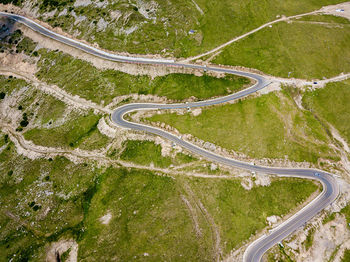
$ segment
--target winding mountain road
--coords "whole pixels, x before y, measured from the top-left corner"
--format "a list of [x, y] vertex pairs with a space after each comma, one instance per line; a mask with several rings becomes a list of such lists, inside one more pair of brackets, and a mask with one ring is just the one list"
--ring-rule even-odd
[[8, 13], [0, 12], [0, 16], [7, 17], [12, 19], [27, 26], [33, 30], [43, 35], [68, 45], [72, 46], [90, 54], [110, 60], [120, 62], [149, 64], [167, 66], [174, 66], [221, 72], [247, 77], [255, 81], [254, 85], [246, 89], [231, 95], [210, 100], [183, 104], [166, 104], [136, 103], [124, 105], [116, 109], [111, 116], [112, 121], [118, 126], [134, 130], [143, 131], [164, 137], [194, 153], [200, 155], [209, 160], [225, 165], [268, 174], [274, 174], [280, 176], [297, 177], [316, 180], [322, 183], [323, 187], [321, 194], [301, 210], [280, 225], [258, 239], [249, 245], [244, 254], [243, 260], [249, 262], [259, 262], [266, 251], [281, 241], [299, 228], [303, 227], [309, 220], [333, 202], [337, 197], [339, 193], [339, 188], [334, 176], [321, 170], [309, 169], [276, 168], [272, 167], [258, 166], [228, 158], [219, 155], [201, 148], [174, 135], [163, 130], [149, 126], [124, 120], [123, 116], [127, 113], [139, 110], [153, 110], [170, 109], [199, 107], [219, 104], [234, 100], [246, 96], [266, 87], [270, 83], [262, 76], [257, 74], [244, 72], [216, 67], [209, 67], [192, 64], [178, 63], [173, 60], [147, 58], [122, 56], [110, 53], [58, 34], [25, 17]]

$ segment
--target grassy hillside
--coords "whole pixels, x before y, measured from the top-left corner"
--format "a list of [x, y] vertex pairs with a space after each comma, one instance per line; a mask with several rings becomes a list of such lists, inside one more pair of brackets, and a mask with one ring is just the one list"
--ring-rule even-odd
[[89, 164], [74, 164], [63, 157], [58, 157], [54, 159], [43, 159], [31, 160], [16, 153], [16, 147], [8, 140], [5, 145], [5, 149], [0, 152], [0, 196], [3, 209], [0, 213], [0, 249], [2, 261], [27, 261], [31, 260], [44, 261], [46, 253], [44, 246], [64, 235], [69, 235], [73, 232], [81, 229], [81, 222], [83, 218], [83, 208], [82, 204], [86, 202], [84, 196], [95, 176], [100, 171]]
[[280, 216], [284, 215], [304, 201], [317, 189], [317, 185], [310, 181], [305, 181], [301, 179], [285, 179], [273, 180], [269, 187], [254, 187], [248, 191], [243, 188], [237, 180], [218, 180], [194, 178], [189, 180], [189, 183], [198, 197], [207, 208], [212, 215], [219, 228], [225, 253], [229, 252], [251, 236], [268, 225], [266, 219], [269, 216], [275, 215]]
[[[244, 190], [237, 180], [213, 180], [158, 176], [146, 170], [115, 168], [97, 168], [96, 163], [88, 161], [77, 165], [63, 157], [31, 160], [16, 153], [16, 148], [5, 134], [0, 134], [1, 149], [0, 154], [0, 193], [3, 209], [0, 213], [0, 250], [3, 258], [14, 261], [45, 260], [46, 253], [51, 243], [63, 239], [73, 239], [79, 244], [78, 255], [79, 260], [99, 261], [104, 260], [140, 260], [213, 261], [213, 237], [212, 226], [197, 207], [197, 197], [205, 206], [219, 228], [225, 253], [245, 240], [253, 233], [266, 225], [266, 216], [273, 214], [286, 214], [316, 189], [314, 184], [296, 179], [277, 180], [272, 182], [271, 186], [255, 187], [250, 191]], [[184, 182], [193, 188], [194, 196], [189, 194], [182, 188]], [[182, 196], [187, 198], [194, 210], [190, 211]], [[249, 212], [249, 220], [242, 214]], [[288, 204], [279, 200], [288, 199]]]
[[0, 52], [13, 53], [22, 53], [36, 59], [39, 70], [36, 75], [41, 80], [48, 83], [57, 85], [73, 95], [77, 95], [97, 103], [103, 103], [108, 104], [117, 96], [133, 94], [151, 94], [166, 97], [173, 100], [182, 100], [194, 97], [199, 100], [205, 99], [216, 96], [223, 96], [240, 90], [250, 84], [250, 80], [246, 78], [230, 75], [219, 78], [207, 75], [197, 76], [190, 74], [171, 74], [153, 78], [142, 75], [132, 75], [118, 71], [98, 69], [88, 62], [78, 59], [66, 54], [41, 48], [36, 50], [37, 44], [28, 38], [23, 36], [21, 30], [16, 30], [13, 34], [8, 36], [1, 40]]
[[[185, 204], [182, 200], [175, 181], [169, 177], [155, 175], [148, 171], [136, 170], [131, 171], [110, 169], [101, 179], [100, 184], [92, 199], [84, 224], [86, 230], [79, 244], [79, 259], [93, 261], [109, 261], [113, 258], [122, 261], [136, 260], [141, 261], [161, 261], [165, 260], [176, 261], [211, 261], [211, 254], [210, 239], [197, 239], [194, 229], [194, 225]], [[98, 220], [109, 212], [112, 217], [108, 224], [103, 224]]]
[[[22, 116], [17, 119], [17, 129], [18, 133], [23, 131], [25, 139], [32, 140], [35, 144], [50, 147], [74, 148], [78, 147], [82, 149], [98, 149], [105, 145], [109, 142], [109, 138], [101, 134], [97, 128], [98, 122], [101, 116], [87, 110], [74, 110], [52, 96], [44, 93], [35, 88], [25, 81], [17, 78], [0, 76], [0, 93], [3, 97], [0, 101], [6, 104], [5, 110], [10, 110], [14, 116], [8, 114], [2, 121], [9, 121], [18, 114]], [[11, 101], [9, 105], [6, 101]]]
[[127, 161], [131, 161], [137, 164], [144, 165], [148, 165], [152, 164], [157, 167], [168, 167], [171, 165], [176, 165], [188, 163], [197, 159], [193, 157], [182, 153], [176, 153], [175, 159], [168, 156], [162, 156], [161, 152], [162, 148], [161, 145], [157, 145], [153, 142], [149, 141], [133, 140], [128, 140], [123, 143], [124, 149], [120, 155], [120, 159]]
[[37, 127], [30, 129], [24, 133], [25, 139], [33, 141], [36, 144], [49, 147], [60, 147], [73, 148], [78, 147], [82, 149], [98, 149], [105, 146], [109, 140], [106, 136], [100, 133], [97, 127], [101, 115], [96, 115], [91, 112], [79, 113], [73, 112], [66, 117], [66, 121], [60, 125], [51, 128], [41, 127]]
[[199, 99], [204, 99], [216, 96], [225, 95], [240, 90], [251, 82], [248, 79], [240, 77], [228, 75], [222, 78], [218, 78], [206, 75], [202, 76], [198, 76], [183, 74], [171, 74], [153, 79], [147, 76], [135, 76], [112, 70], [99, 70], [89, 63], [82, 60], [77, 59], [65, 54], [53, 52], [47, 52], [42, 49], [40, 50], [41, 58], [38, 65], [40, 69], [37, 75], [39, 79], [49, 83], [55, 84], [72, 94], [80, 96], [98, 103], [104, 101], [106, 105], [111, 102], [114, 97], [136, 93], [141, 94], [152, 94], [166, 97], [175, 100], [182, 100], [193, 96]]
[[313, 117], [311, 113], [299, 110], [287, 93], [283, 92], [271, 93], [260, 97], [247, 99], [234, 104], [217, 106], [204, 109], [200, 115], [194, 116], [190, 113], [183, 115], [171, 114], [170, 113], [153, 115], [149, 120], [153, 122], [163, 122], [176, 128], [182, 133], [188, 133], [205, 141], [211, 142], [225, 148], [244, 153], [251, 157], [258, 158], [286, 158], [296, 161], [306, 161], [316, 163], [319, 157], [334, 159], [338, 159], [333, 151], [329, 146], [330, 139], [321, 124]]
[[[334, 22], [329, 25], [317, 24], [298, 21], [290, 23], [284, 22], [273, 25], [271, 28], [266, 28], [225, 48], [222, 53], [215, 58], [214, 62], [219, 64], [234, 65], [239, 65], [251, 68], [255, 68], [267, 73], [275, 76], [303, 78], [308, 79], [330, 77], [343, 73], [350, 72], [350, 48], [348, 44], [350, 40], [350, 25], [342, 23], [340, 25]], [[320, 20], [320, 16], [316, 16], [312, 19], [323, 22], [331, 20], [327, 17]]]
[[350, 79], [345, 81], [332, 83], [327, 84], [324, 88], [313, 91], [306, 92], [303, 98], [303, 103], [305, 107], [309, 109], [319, 117], [324, 120], [328, 122], [334, 126], [346, 140], [349, 145], [350, 141], [350, 109], [349, 105], [350, 97]]
[[[262, 1], [254, 0], [249, 2], [242, 0], [235, 1], [225, 0], [213, 2], [204, 0], [188, 1], [171, 0], [143, 1], [105, 1], [87, 2], [87, 4], [80, 4], [74, 1], [39, 0], [36, 4], [28, 0], [8, 0], [4, 2], [14, 2], [20, 5], [27, 4], [39, 10], [40, 18], [55, 27], [61, 27], [65, 31], [75, 35], [79, 38], [98, 43], [103, 48], [118, 51], [125, 51], [133, 53], [161, 53], [165, 55], [169, 54], [179, 57], [184, 57], [197, 54], [206, 51], [235, 37], [251, 30], [265, 23], [276, 19], [276, 15], [292, 15], [309, 12], [318, 9], [322, 6], [342, 2], [341, 0], [304, 0], [296, 2], [292, 0], [281, 1], [275, 0]], [[195, 30], [195, 34], [190, 34], [189, 30]]]

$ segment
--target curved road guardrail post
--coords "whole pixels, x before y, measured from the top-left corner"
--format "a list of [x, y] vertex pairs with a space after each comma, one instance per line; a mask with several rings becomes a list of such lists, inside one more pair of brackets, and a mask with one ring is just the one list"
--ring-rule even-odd
[[209, 100], [184, 104], [164, 104], [138, 103], [128, 104], [117, 108], [111, 115], [111, 119], [117, 126], [151, 133], [170, 140], [192, 152], [202, 156], [209, 160], [225, 165], [268, 174], [274, 174], [279, 176], [298, 177], [316, 180], [322, 183], [323, 187], [322, 193], [310, 203], [297, 213], [267, 234], [261, 237], [248, 246], [244, 254], [244, 261], [251, 262], [256, 262], [260, 261], [264, 253], [279, 242], [301, 227], [313, 217], [335, 200], [339, 193], [339, 189], [336, 180], [332, 175], [320, 170], [312, 169], [303, 169], [279, 168], [259, 166], [224, 157], [201, 148], [189, 142], [183, 140], [161, 129], [137, 123], [130, 122], [123, 119], [123, 116], [127, 113], [138, 110], [172, 109], [207, 106], [219, 104], [235, 100], [253, 93], [267, 86], [270, 83], [262, 76], [257, 74], [216, 67], [209, 67], [193, 64], [177, 63], [173, 60], [123, 56], [109, 53], [73, 39], [58, 34], [42, 26], [28, 18], [19, 15], [0, 12], [0, 16], [6, 17], [14, 20], [45, 36], [83, 51], [101, 58], [118, 62], [149, 64], [151, 65], [174, 66], [227, 73], [247, 77], [256, 81], [254, 85], [242, 91], [227, 96]]

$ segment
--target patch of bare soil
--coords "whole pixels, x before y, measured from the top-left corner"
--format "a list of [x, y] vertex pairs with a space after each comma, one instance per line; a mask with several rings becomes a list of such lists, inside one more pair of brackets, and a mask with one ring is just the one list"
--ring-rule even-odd
[[323, 7], [320, 11], [326, 14], [334, 15], [336, 16], [340, 16], [348, 19], [349, 21], [350, 19], [350, 2], [344, 2], [346, 3], [341, 3], [336, 5], [332, 5]]
[[273, 82], [278, 82], [282, 84], [293, 86], [303, 89], [306, 88], [310, 90], [314, 90], [318, 88], [322, 88], [328, 83], [333, 82], [337, 82], [345, 80], [349, 78], [350, 78], [350, 73], [346, 74], [342, 73], [337, 76], [326, 79], [318, 80], [320, 79], [313, 79], [316, 81], [310, 81], [302, 79], [290, 78], [284, 78], [272, 76], [264, 75], [266, 78]]
[[241, 171], [239, 175], [237, 176], [241, 177], [241, 186], [247, 190], [251, 190], [254, 186], [269, 186], [271, 182], [271, 175], [260, 173], [245, 171]]
[[99, 121], [99, 122], [97, 127], [101, 134], [103, 134], [111, 138], [113, 138], [115, 137], [117, 133], [116, 128], [114, 128], [107, 124], [105, 119], [103, 116]]
[[348, 27], [349, 25], [338, 23], [330, 23], [324, 22], [308, 21], [299, 21], [295, 20], [297, 21], [289, 21], [292, 23], [310, 24], [318, 25], [322, 25], [328, 28], [341, 28]]
[[46, 262], [54, 262], [61, 261], [60, 259], [63, 253], [67, 252], [68, 250], [69, 254], [65, 261], [70, 262], [77, 262], [78, 250], [78, 244], [73, 240], [66, 240], [62, 239], [57, 242], [52, 243], [49, 248], [47, 252], [46, 258]]
[[37, 69], [34, 63], [33, 62], [35, 61], [28, 61], [27, 57], [24, 55], [15, 53], [11, 54], [7, 52], [3, 52], [5, 53], [0, 53], [0, 66], [6, 69], [9, 65], [10, 66], [16, 71], [21, 72], [24, 74], [30, 75], [34, 75], [37, 71]]
[[102, 224], [107, 225], [108, 225], [110, 221], [112, 218], [112, 213], [109, 211], [108, 210], [107, 214], [106, 214], [103, 216], [99, 218], [99, 220]]
[[258, 94], [261, 95], [267, 94], [271, 92], [278, 91], [282, 90], [281, 89], [281, 83], [277, 82], [273, 82], [264, 88], [258, 91]]

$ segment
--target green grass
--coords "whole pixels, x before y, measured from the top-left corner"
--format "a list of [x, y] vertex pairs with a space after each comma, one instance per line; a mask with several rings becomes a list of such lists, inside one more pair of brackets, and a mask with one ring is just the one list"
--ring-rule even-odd
[[1, 39], [0, 40], [1, 45], [0, 46], [0, 52], [4, 52], [5, 50], [11, 53], [23, 53], [29, 56], [37, 56], [37, 52], [33, 51], [37, 45], [37, 44], [27, 37], [25, 37], [20, 29], [17, 29], [10, 35]]
[[306, 250], [307, 250], [312, 246], [314, 238], [315, 230], [316, 229], [312, 228], [308, 231], [308, 233], [304, 242], [303, 243], [305, 246]]
[[16, 101], [17, 103], [10, 106], [18, 110], [22, 115], [26, 117], [31, 125], [24, 127], [24, 138], [31, 140], [36, 144], [51, 147], [66, 147], [74, 148], [78, 147], [82, 149], [97, 149], [103, 147], [109, 142], [109, 138], [101, 134], [97, 128], [98, 121], [102, 116], [96, 115], [91, 111], [85, 111], [81, 113], [67, 109], [66, 105], [61, 101], [32, 87], [28, 82], [14, 78], [8, 78], [1, 76], [0, 81], [3, 85], [0, 87], [0, 91], [5, 93], [5, 99], [14, 92], [18, 92], [21, 88], [28, 87]]
[[48, 124], [51, 120], [51, 123], [54, 123], [63, 116], [66, 109], [66, 107], [65, 103], [49, 95], [43, 94], [44, 97], [40, 100], [39, 104], [40, 108], [37, 113], [36, 118], [40, 120], [41, 124]]
[[69, 147], [73, 148], [78, 147], [82, 149], [96, 149], [106, 145], [109, 141], [108, 137], [101, 134], [97, 128], [98, 121], [102, 116], [96, 115], [91, 111], [87, 111], [80, 113], [76, 111], [69, 111], [65, 114], [67, 109], [65, 104], [61, 101], [34, 88], [28, 83], [22, 80], [14, 78], [8, 78], [1, 76], [0, 81], [1, 85], [0, 92], [5, 94], [5, 99], [26, 86], [25, 90], [12, 106], [22, 114], [24, 119], [26, 118], [29, 124], [28, 127], [24, 127], [24, 137], [29, 140], [32, 140], [35, 144], [52, 147]]
[[16, 47], [16, 52], [18, 51], [19, 53], [23, 52], [28, 55], [31, 55], [33, 52], [36, 46], [36, 43], [35, 43], [30, 39], [26, 37], [23, 37], [19, 42]]
[[329, 222], [334, 220], [336, 217], [336, 213], [329, 213], [331, 214], [327, 214], [326, 216], [322, 221], [322, 223], [323, 225], [329, 223]]
[[339, 212], [345, 216], [347, 224], [350, 226], [349, 224], [350, 222], [350, 205], [348, 205], [346, 206]]
[[260, 26], [270, 21], [276, 20], [276, 15], [284, 15], [289, 16], [307, 12], [318, 9], [322, 6], [335, 3], [341, 1], [300, 1], [296, 2], [291, 0], [283, 1], [274, 0], [262, 1], [255, 0], [247, 2], [243, 0], [235, 1], [226, 0], [217, 2], [213, 2], [202, 0], [195, 0], [203, 9], [205, 14], [200, 20], [199, 30], [203, 33], [203, 38], [202, 45], [197, 50], [193, 50], [192, 53], [198, 53], [200, 49], [201, 51], [211, 49], [219, 45]]
[[62, 117], [66, 109], [66, 105], [62, 101], [58, 100], [52, 96], [44, 93], [32, 87], [31, 84], [23, 80], [14, 77], [10, 77], [0, 76], [0, 93], [4, 94], [4, 99], [8, 98], [12, 95], [17, 95], [17, 92], [22, 91], [21, 95], [16, 99], [16, 103], [9, 105], [13, 108], [19, 110], [22, 115], [25, 114], [30, 122], [34, 122], [39, 125], [49, 124], [53, 124], [56, 120]]
[[[145, 7], [144, 11], [149, 12], [149, 17], [156, 17], [156, 19], [148, 19], [141, 14], [141, 6], [134, 7], [131, 3], [110, 1], [103, 7], [98, 7], [93, 4], [87, 6], [73, 7], [73, 1], [59, 1], [55, 4], [43, 4], [51, 1], [38, 1], [39, 13], [43, 13], [57, 9], [54, 15], [40, 18], [55, 27], [59, 26], [69, 33], [79, 31], [78, 37], [93, 43], [95, 42], [105, 49], [135, 53], [171, 54], [177, 57], [184, 57], [197, 54], [215, 47], [235, 37], [251, 30], [265, 23], [276, 19], [276, 15], [293, 15], [318, 10], [321, 6], [343, 2], [339, 0], [307, 0], [296, 2], [292, 0], [281, 1], [275, 0], [262, 1], [254, 0], [249, 2], [242, 0], [235, 1], [225, 0], [214, 2], [202, 0], [195, 0], [205, 14], [203, 15], [198, 11], [192, 1], [167, 0], [156, 0], [158, 6], [155, 12], [151, 12], [150, 7]], [[101, 31], [97, 28], [99, 19], [104, 19], [108, 24], [105, 30]], [[85, 17], [84, 21], [76, 23], [72, 12]], [[118, 19], [112, 19], [111, 10], [118, 10], [121, 15]], [[129, 35], [123, 31], [134, 27], [138, 28]], [[68, 11], [67, 15], [58, 15], [65, 7]], [[197, 30], [193, 36], [187, 32], [191, 29]]]
[[[28, 86], [28, 82], [27, 84], [24, 80], [12, 77], [13, 76], [9, 77], [1, 75], [0, 76], [0, 93], [4, 93], [5, 94], [4, 99], [11, 95], [14, 90], [18, 90], [17, 91], [24, 87]], [[2, 99], [0, 99], [0, 103], [1, 103]]]
[[[113, 260], [124, 261], [134, 260], [139, 261], [206, 261], [211, 257], [211, 251], [209, 246], [200, 247], [201, 240], [196, 238], [192, 222], [185, 205], [181, 199], [175, 181], [169, 177], [157, 176], [146, 170], [133, 170], [129, 172], [123, 169], [117, 170], [110, 168], [101, 180], [97, 191], [93, 197], [84, 225], [86, 230], [79, 244], [79, 260], [100, 261], [109, 261]], [[113, 216], [106, 226], [98, 220], [109, 212]]]
[[341, 246], [342, 245], [340, 245], [336, 246], [336, 247], [332, 253], [329, 259], [328, 258], [328, 262], [330, 262], [334, 261], [334, 259], [336, 256]]
[[121, 159], [127, 161], [131, 161], [137, 164], [144, 165], [148, 165], [152, 163], [157, 167], [169, 167], [171, 164], [176, 165], [181, 164], [188, 163], [196, 159], [191, 156], [182, 153], [178, 153], [174, 159], [169, 156], [163, 157], [161, 153], [161, 145], [157, 145], [153, 142], [149, 141], [131, 140], [126, 140], [123, 145], [125, 148], [120, 156]]
[[31, 85], [23, 80], [11, 77], [0, 76], [0, 93], [4, 96], [0, 103], [16, 92], [24, 91], [16, 101], [16, 104], [11, 104], [11, 106], [26, 118], [28, 122], [28, 127], [23, 126], [24, 130], [24, 137], [29, 140], [32, 140], [35, 144], [52, 147], [69, 147], [74, 148], [78, 147], [82, 149], [94, 149], [103, 147], [109, 142], [109, 138], [101, 134], [97, 128], [98, 121], [102, 116], [96, 115], [91, 111], [86, 111], [79, 113], [76, 111], [68, 111], [66, 115], [67, 106], [61, 101], [32, 87]]
[[191, 75], [179, 74], [170, 74], [170, 75], [155, 78], [155, 79], [151, 85], [151, 94], [156, 94], [160, 96], [164, 96], [176, 100], [182, 100], [193, 96], [199, 99], [205, 99], [216, 96], [220, 96], [227, 95], [230, 93], [239, 91], [250, 83], [248, 79], [231, 75], [228, 75], [223, 78], [216, 78], [211, 76], [205, 75], [199, 77]]
[[323, 119], [333, 125], [347, 142], [350, 143], [350, 109], [349, 105], [350, 95], [350, 80], [344, 80], [346, 81], [331, 83], [327, 84], [324, 88], [313, 91], [306, 92], [302, 100], [305, 107], [311, 110], [319, 117]]
[[344, 254], [341, 261], [344, 262], [350, 262], [350, 250], [348, 249], [347, 248], [344, 252]]
[[272, 26], [272, 28], [266, 28], [235, 43], [224, 49], [222, 53], [215, 58], [214, 62], [219, 64], [234, 65], [239, 65], [251, 68], [255, 68], [272, 75], [286, 77], [291, 72], [290, 77], [310, 79], [316, 78], [331, 77], [342, 73], [350, 72], [350, 49], [348, 44], [350, 41], [350, 27], [346, 26], [342, 28], [336, 27], [328, 27], [323, 25], [304, 23], [292, 23], [282, 22]]
[[7, 134], [3, 133], [0, 131], [0, 148], [5, 145], [10, 141], [9, 136]]
[[82, 114], [74, 113], [74, 112], [69, 115], [68, 120], [59, 126], [50, 128], [34, 128], [27, 131], [24, 134], [25, 139], [33, 141], [36, 144], [49, 147], [57, 147], [74, 148], [78, 147], [82, 149], [96, 149], [105, 146], [109, 140], [106, 136], [101, 134], [97, 128], [98, 122], [101, 117], [100, 115], [96, 115], [91, 112], [86, 112]]
[[[201, 238], [197, 237], [194, 231], [194, 226], [186, 206], [180, 196], [181, 190], [174, 179], [164, 176], [157, 176], [148, 171], [142, 170], [108, 169], [105, 173], [90, 163], [75, 164], [62, 157], [58, 157], [52, 160], [43, 159], [31, 160], [17, 154], [15, 147], [12, 143], [8, 143], [8, 148], [0, 153], [0, 196], [3, 209], [0, 213], [0, 248], [2, 256], [6, 261], [12, 258], [16, 261], [45, 260], [47, 249], [51, 242], [63, 238], [74, 238], [79, 244], [79, 259], [98, 260], [110, 261], [117, 258], [123, 261], [128, 261], [133, 259], [142, 260], [148, 259], [154, 261], [164, 260], [189, 261], [209, 261], [212, 256], [212, 252], [210, 235], [205, 235]], [[98, 219], [109, 211], [113, 214], [109, 225], [102, 225]], [[9, 212], [25, 223], [20, 227], [18, 222], [9, 217]], [[150, 257], [145, 257], [143, 253], [148, 253]]]
[[288, 213], [294, 208], [307, 199], [312, 193], [316, 191], [317, 187], [313, 182], [307, 181], [300, 179], [283, 179], [273, 180], [270, 186], [264, 187], [254, 187], [249, 191], [244, 189], [237, 180], [218, 180], [195, 178], [189, 178], [188, 181], [194, 192], [202, 202], [208, 211], [213, 217], [215, 222], [219, 228], [224, 252], [226, 254], [246, 240], [253, 234], [267, 226], [266, 218], [272, 215], [276, 215], [280, 216]]
[[[181, 185], [182, 179], [188, 182], [215, 220], [220, 229], [224, 246], [227, 252], [247, 239], [252, 233], [266, 226], [266, 217], [273, 214], [278, 215], [285, 214], [302, 201], [317, 188], [314, 184], [297, 179], [274, 180], [270, 187], [255, 187], [250, 192], [243, 189], [238, 180], [223, 180], [217, 181], [195, 178], [175, 179], [165, 176], [158, 176], [149, 171], [144, 170], [108, 168], [105, 172], [97, 168], [90, 162], [75, 164], [63, 157], [32, 160], [17, 154], [15, 147], [11, 142], [6, 142], [7, 148], [0, 153], [0, 195], [4, 212], [0, 212], [0, 253], [8, 260], [16, 255], [17, 260], [44, 260], [47, 246], [53, 241], [63, 238], [74, 238], [79, 244], [79, 260], [110, 260], [117, 259], [122, 261], [137, 260], [211, 261], [213, 256], [213, 245], [209, 226], [198, 210], [198, 219], [202, 235], [197, 237], [191, 216], [181, 197], [184, 193]], [[107, 226], [101, 223], [100, 218], [108, 213], [113, 216]], [[25, 223], [19, 228], [18, 223], [7, 215], [9, 211]]]
[[153, 122], [163, 122], [176, 128], [182, 134], [188, 133], [205, 141], [211, 142], [224, 148], [244, 153], [250, 157], [259, 158], [286, 158], [296, 161], [305, 161], [316, 163], [320, 157], [331, 159], [338, 159], [334, 152], [328, 146], [330, 139], [321, 124], [308, 111], [300, 111], [292, 100], [287, 92], [271, 93], [260, 97], [247, 99], [234, 104], [217, 106], [204, 109], [200, 115], [196, 117], [189, 113], [182, 115], [178, 115], [174, 113], [157, 114], [148, 119]]
[[85, 61], [74, 58], [60, 52], [48, 52], [42, 49], [40, 51], [41, 57], [39, 64], [40, 71], [36, 75], [43, 81], [57, 85], [74, 95], [77, 95], [100, 104], [103, 100], [107, 104], [111, 102], [114, 97], [124, 95], [135, 93], [144, 94], [152, 94], [166, 97], [175, 100], [182, 100], [193, 96], [199, 99], [205, 99], [214, 96], [226, 95], [232, 92], [240, 90], [251, 82], [248, 79], [231, 75], [221, 78], [217, 78], [206, 75], [200, 77], [192, 75], [182, 74], [172, 74], [155, 78], [154, 80], [147, 76], [135, 76], [112, 70], [100, 70], [96, 68], [91, 64]]
[[[0, 154], [0, 195], [2, 210], [0, 214], [0, 248], [2, 260], [25, 261], [34, 260], [38, 261], [45, 260], [45, 245], [63, 235], [72, 237], [73, 233], [80, 228], [83, 217], [83, 194], [89, 187], [93, 178], [101, 172], [90, 163], [75, 164], [63, 157], [57, 157], [53, 159], [41, 159], [31, 160], [16, 153], [16, 147], [9, 141], [6, 148]], [[16, 216], [14, 220], [11, 215]]]

